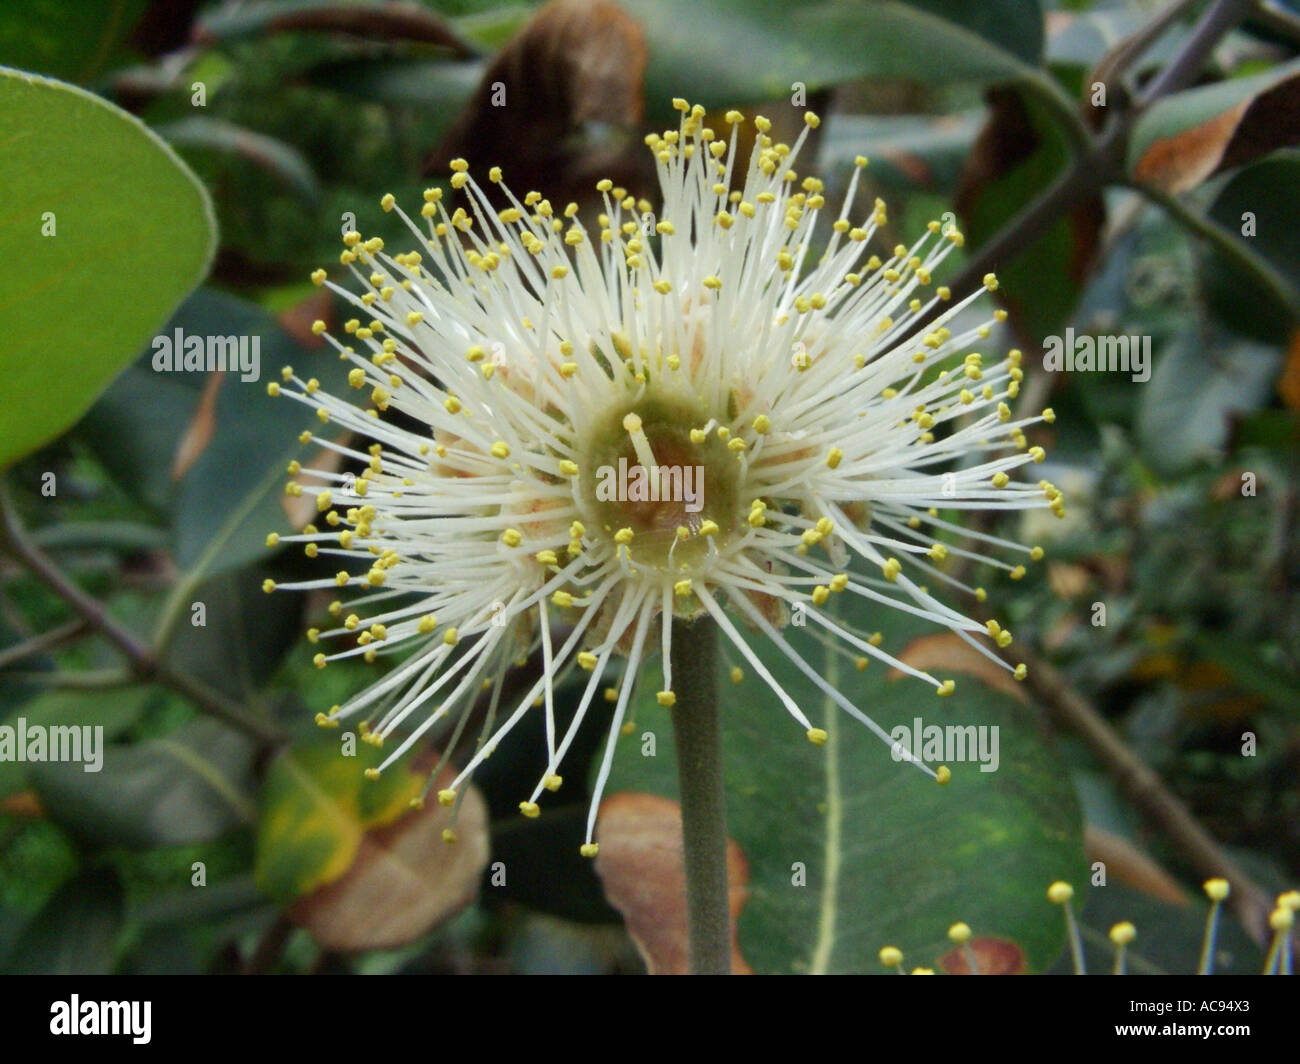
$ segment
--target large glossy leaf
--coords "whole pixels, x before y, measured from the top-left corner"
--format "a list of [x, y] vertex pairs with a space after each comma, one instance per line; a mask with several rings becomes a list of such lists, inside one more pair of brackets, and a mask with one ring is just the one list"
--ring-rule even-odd
[[242, 373], [227, 373], [217, 381], [208, 373], [155, 371], [148, 353], [118, 379], [77, 429], [123, 486], [147, 502], [171, 512], [176, 560], [191, 584], [208, 575], [235, 569], [266, 553], [266, 533], [284, 529], [283, 490], [286, 462], [302, 450], [295, 437], [311, 419], [309, 411], [267, 397], [266, 380], [278, 378], [281, 365], [292, 364], [306, 377], [331, 356], [325, 349], [307, 351], [261, 307], [206, 288], [189, 298], [163, 328], [162, 335], [243, 337], [250, 357], [256, 342], [259, 361], [255, 379], [244, 381]]
[[164, 737], [139, 744], [108, 746], [101, 771], [89, 774], [76, 764], [44, 764], [31, 771], [32, 782], [49, 816], [75, 836], [92, 845], [146, 847], [209, 840], [242, 823], [250, 825], [255, 816], [251, 780], [254, 744], [240, 733], [211, 720], [199, 719]]
[[[49, 691], [17, 706], [6, 705], [0, 708], [0, 725], [17, 729], [19, 717], [25, 721], [28, 728], [77, 727], [102, 727], [105, 742], [119, 736], [138, 720], [154, 693], [149, 687], [132, 686], [94, 692], [84, 691]], [[32, 771], [40, 766], [40, 762], [0, 759], [0, 798], [28, 787]], [[82, 772], [80, 765], [72, 767], [78, 772]]]
[[[1281, 280], [1291, 288], [1292, 307], [1300, 302], [1300, 208], [1295, 191], [1300, 184], [1300, 150], [1281, 151], [1234, 174], [1217, 194], [1208, 214], [1234, 238], [1247, 244], [1274, 269]], [[1289, 339], [1300, 323], [1293, 312], [1225, 256], [1208, 250], [1202, 268], [1211, 308], [1233, 328], [1252, 337], [1274, 343]]]
[[[1042, 15], [1038, 4], [1009, 0], [961, 5], [927, 2], [784, 2], [780, 0], [727, 0], [703, 5], [687, 0], [627, 0], [622, 6], [641, 22], [649, 45], [646, 96], [650, 111], [661, 112], [675, 95], [711, 106], [789, 96], [796, 81], [811, 90], [858, 78], [910, 78], [930, 82], [986, 82], [1016, 78], [1038, 62], [1042, 49]], [[736, 62], [738, 55], [752, 56], [753, 62]]]
[[[729, 833], [748, 859], [750, 896], [739, 920], [739, 949], [755, 970], [763, 972], [859, 972], [879, 970], [877, 951], [886, 944], [899, 947], [913, 964], [933, 967], [951, 948], [945, 930], [961, 919], [978, 935], [1003, 941], [1006, 955], [1034, 971], [1050, 965], [1064, 941], [1059, 916], [1044, 902], [1044, 890], [1055, 878], [1081, 883], [1084, 866], [1080, 817], [1067, 774], [1042, 732], [1041, 717], [1030, 705], [957, 672], [955, 695], [940, 701], [926, 685], [910, 679], [890, 679], [877, 662], [862, 673], [793, 626], [786, 631], [807, 662], [887, 729], [914, 723], [999, 727], [999, 767], [986, 774], [974, 763], [952, 764], [953, 778], [946, 787], [892, 756], [890, 748], [838, 708], [775, 651], [762, 651], [765, 662], [814, 723], [830, 734], [824, 747], [814, 746], [750, 669], [741, 685], [722, 687]], [[675, 769], [667, 711], [656, 707], [653, 678], [647, 676], [634, 735], [621, 740], [610, 790], [676, 794]], [[885, 648], [896, 651], [923, 628], [887, 615], [857, 617], [866, 626], [885, 630]], [[656, 756], [642, 757], [647, 731], [656, 734]], [[930, 662], [930, 670], [945, 676], [964, 659], [954, 655], [948, 669]]]
[[6, 246], [23, 249], [22, 266], [0, 274], [0, 302], [8, 337], [0, 352], [0, 368], [6, 381], [6, 399], [0, 406], [0, 467], [51, 440], [71, 425], [148, 341], [165, 317], [205, 274], [215, 246], [215, 224], [207, 193], [173, 152], [137, 120], [95, 96], [64, 84], [0, 67], [0, 187], [6, 191], [0, 236]]
[[1220, 459], [1229, 437], [1232, 414], [1248, 413], [1267, 400], [1280, 363], [1280, 354], [1269, 346], [1243, 341], [1219, 329], [1207, 339], [1200, 331], [1188, 331], [1160, 352], [1150, 380], [1142, 386], [1138, 418], [1138, 436], [1147, 457], [1157, 471], [1167, 474], [1182, 472], [1198, 462], [1212, 462]]

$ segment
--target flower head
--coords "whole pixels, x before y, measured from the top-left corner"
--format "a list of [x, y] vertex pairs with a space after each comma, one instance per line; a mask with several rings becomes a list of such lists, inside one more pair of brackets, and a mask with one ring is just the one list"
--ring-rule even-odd
[[[365, 408], [292, 374], [269, 389], [312, 407], [323, 426], [300, 437], [365, 468], [358, 475], [321, 469], [317, 505], [328, 527], [279, 538], [337, 558], [336, 575], [280, 587], [346, 589], [353, 597], [330, 608], [340, 625], [312, 636], [334, 649], [315, 660], [404, 655], [379, 681], [318, 719], [327, 725], [355, 717], [374, 744], [403, 731], [383, 765], [392, 764], [440, 720], [461, 719], [484, 686], [492, 690], [488, 727], [443, 802], [528, 712], [546, 715], [546, 760], [520, 809], [535, 816], [542, 791], [559, 787], [561, 762], [591, 706], [625, 660], [583, 852], [591, 854], [596, 805], [641, 664], [657, 650], [663, 666], [659, 702], [673, 704], [672, 619], [709, 618], [815, 743], [826, 739], [763, 663], [769, 642], [845, 710], [890, 743], [890, 736], [798, 656], [781, 631], [796, 612], [850, 656], [879, 659], [948, 695], [954, 685], [901, 662], [824, 608], [838, 594], [930, 619], [991, 656], [1012, 637], [994, 621], [980, 623], [942, 602], [916, 580], [961, 585], [940, 567], [950, 552], [990, 562], [1017, 578], [1041, 551], [968, 531], [1013, 561], [964, 552], [941, 541], [962, 530], [939, 514], [942, 509], [1064, 507], [1056, 488], [1012, 477], [1044, 454], [1025, 440], [1023, 428], [1052, 414], [1016, 419], [1009, 408], [1021, 381], [1018, 351], [996, 359], [978, 352], [991, 321], [954, 333], [945, 325], [979, 293], [958, 301], [932, 277], [962, 235], [933, 221], [914, 244], [873, 253], [872, 238], [887, 219], [882, 200], [860, 221], [849, 218], [863, 158], [827, 231], [815, 227], [829, 213], [820, 181], [792, 171], [808, 130], [791, 146], [774, 142], [762, 116], [747, 160], [737, 146], [744, 117], [728, 111], [722, 131], [706, 127], [704, 109], [678, 100], [680, 127], [648, 138], [663, 192], [661, 215], [604, 180], [598, 231], [533, 191], [517, 200], [494, 167], [485, 187], [456, 159], [450, 183], [465, 202], [452, 210], [439, 189], [428, 190], [418, 220], [384, 197], [412, 231], [408, 251], [348, 233], [342, 257], [360, 292], [313, 275], [360, 309], [334, 345]], [[501, 705], [502, 676], [513, 661], [540, 650], [543, 675], [511, 705]], [[588, 673], [572, 724], [556, 728], [552, 691], [574, 669]], [[346, 441], [346, 432], [375, 441], [366, 452]]]

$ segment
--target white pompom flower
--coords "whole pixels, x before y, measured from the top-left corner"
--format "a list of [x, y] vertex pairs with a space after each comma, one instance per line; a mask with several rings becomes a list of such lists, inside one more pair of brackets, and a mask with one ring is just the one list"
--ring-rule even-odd
[[[517, 200], [494, 167], [486, 189], [456, 159], [450, 183], [466, 203], [450, 212], [438, 188], [428, 191], [418, 220], [384, 198], [412, 232], [412, 250], [396, 253], [351, 231], [342, 256], [361, 292], [313, 276], [361, 309], [334, 345], [365, 408], [287, 370], [268, 390], [306, 404], [327, 427], [301, 436], [335, 455], [316, 475], [326, 527], [270, 538], [337, 559], [335, 576], [278, 586], [302, 591], [336, 586], [354, 596], [330, 606], [339, 626], [309, 636], [333, 649], [316, 654], [316, 665], [356, 656], [400, 660], [371, 686], [317, 718], [324, 726], [355, 718], [374, 745], [396, 736], [382, 771], [443, 720], [463, 721], [485, 687], [492, 691], [486, 726], [453, 783], [437, 795], [445, 805], [526, 713], [545, 714], [546, 755], [521, 811], [536, 816], [543, 790], [559, 788], [561, 761], [611, 677], [616, 701], [582, 851], [591, 857], [596, 810], [641, 664], [657, 651], [662, 664], [661, 705], [675, 702], [670, 652], [674, 619], [709, 618], [815, 744], [826, 740], [764, 663], [775, 650], [887, 744], [891, 737], [801, 657], [782, 634], [794, 611], [850, 656], [876, 658], [948, 695], [955, 685], [902, 662], [824, 608], [837, 593], [913, 614], [955, 633], [999, 664], [1010, 633], [952, 608], [917, 581], [960, 585], [942, 567], [949, 553], [991, 563], [1018, 579], [1041, 550], [970, 532], [997, 557], [944, 545], [963, 531], [939, 510], [1048, 508], [1064, 512], [1059, 490], [1015, 475], [1044, 454], [1025, 440], [1024, 427], [1054, 415], [1012, 416], [1021, 374], [1016, 350], [994, 361], [975, 350], [990, 336], [991, 320], [955, 335], [944, 325], [980, 293], [959, 301], [931, 278], [962, 235], [933, 221], [913, 246], [873, 255], [871, 238], [886, 219], [883, 201], [857, 224], [848, 217], [863, 159], [827, 232], [822, 182], [791, 171], [815, 115], [792, 147], [774, 141], [762, 116], [746, 162], [737, 147], [743, 115], [727, 112], [725, 136], [705, 126], [705, 109], [679, 100], [680, 128], [649, 137], [664, 200], [659, 217], [606, 180], [596, 184], [605, 204], [596, 233], [584, 227], [574, 203], [558, 211], [536, 191]], [[543, 673], [513, 704], [502, 705], [503, 678], [512, 663], [540, 652]], [[575, 669], [588, 674], [570, 725], [557, 729], [553, 691]], [[342, 429], [373, 442], [365, 452], [338, 442]], [[364, 470], [336, 473], [339, 456]], [[457, 726], [443, 755], [450, 758], [463, 729]]]

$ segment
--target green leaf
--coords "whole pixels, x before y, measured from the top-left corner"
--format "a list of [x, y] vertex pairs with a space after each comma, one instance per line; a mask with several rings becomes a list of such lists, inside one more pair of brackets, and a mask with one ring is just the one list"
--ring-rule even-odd
[[[682, 96], [709, 106], [788, 97], [796, 81], [811, 91], [857, 78], [911, 78], [929, 83], [1001, 81], [1016, 78], [1038, 63], [1042, 47], [1042, 17], [1038, 4], [1003, 0], [963, 6], [955, 17], [950, 4], [893, 2], [785, 2], [781, 0], [728, 0], [702, 5], [691, 0], [627, 0], [621, 5], [641, 23], [647, 39], [649, 57], [645, 93], [651, 114], [663, 111], [673, 97]], [[737, 62], [739, 56], [756, 57], [754, 62]]]
[[157, 326], [206, 273], [215, 245], [215, 224], [208, 195], [174, 152], [136, 119], [82, 89], [0, 67], [0, 184], [6, 195], [0, 238], [7, 246], [23, 249], [22, 268], [6, 270], [0, 278], [0, 305], [9, 338], [0, 355], [8, 395], [21, 399], [0, 407], [0, 468], [47, 442], [68, 428], [147, 342]]
[[308, 201], [316, 201], [320, 195], [320, 184], [310, 163], [297, 148], [277, 138], [243, 127], [224, 119], [200, 115], [177, 120], [157, 127], [157, 132], [174, 146], [218, 152], [236, 157], [241, 164], [255, 166], [266, 171]]
[[308, 78], [312, 84], [361, 99], [391, 105], [402, 105], [426, 108], [443, 119], [439, 127], [445, 129], [469, 101], [485, 69], [482, 61], [451, 62], [446, 60], [394, 58], [381, 63], [368, 59], [348, 60], [326, 63], [313, 68]]
[[403, 813], [422, 786], [423, 779], [398, 768], [373, 781], [364, 778], [364, 769], [379, 766], [383, 755], [373, 747], [354, 738], [355, 756], [343, 756], [341, 743], [347, 732], [328, 732], [314, 741], [298, 745], [282, 754], [270, 768], [262, 790], [256, 844], [255, 874], [259, 887], [271, 897], [281, 901], [293, 900], [341, 877], [355, 861], [365, 829], [390, 823]]
[[[249, 567], [234, 573], [223, 573], [197, 587], [189, 596], [166, 652], [168, 665], [240, 700], [254, 697], [280, 664], [286, 652], [301, 640], [304, 596], [285, 593], [267, 596], [262, 587], [264, 578], [285, 578], [286, 561], [269, 560], [265, 565]], [[195, 626], [195, 603], [202, 603], [204, 626]]]
[[[1233, 238], [1246, 243], [1289, 283], [1293, 293], [1300, 293], [1300, 241], [1295, 238], [1300, 229], [1300, 208], [1294, 191], [1300, 186], [1300, 151], [1283, 151], [1237, 172], [1219, 191], [1208, 212], [1211, 219], [1223, 227]], [[1299, 324], [1292, 313], [1254, 279], [1222, 255], [1207, 251], [1202, 261], [1202, 274], [1210, 307], [1219, 318], [1241, 333], [1262, 341], [1276, 343], [1286, 339]]]
[[104, 869], [86, 871], [59, 889], [46, 905], [29, 923], [8, 952], [2, 969], [13, 974], [84, 975], [109, 974], [113, 969], [117, 953], [117, 944], [123, 928], [124, 894], [122, 883], [114, 871]]
[[76, 837], [97, 847], [123, 846], [141, 848], [209, 840], [243, 823], [251, 823], [257, 814], [251, 797], [254, 744], [240, 733], [211, 720], [199, 719], [160, 739], [129, 745], [109, 746], [104, 752], [102, 771], [90, 773], [77, 764], [53, 763], [34, 766], [30, 778], [49, 816]]
[[874, 185], [911, 191], [919, 188], [949, 190], [955, 185], [980, 127], [980, 112], [962, 112], [937, 119], [912, 116], [836, 115], [826, 122], [819, 152], [820, 165], [827, 169], [848, 168], [859, 153], [871, 160], [868, 172]]
[[104, 0], [89, 4], [79, 0], [24, 0], [20, 3], [5, 4], [0, 15], [0, 65], [20, 67], [45, 75], [84, 83], [110, 69], [130, 61], [135, 57], [126, 49], [126, 42], [149, 5], [149, 0]]
[[1198, 331], [1188, 331], [1160, 351], [1150, 380], [1143, 385], [1138, 416], [1138, 437], [1148, 461], [1160, 473], [1173, 476], [1201, 462], [1219, 462], [1229, 437], [1232, 413], [1249, 411], [1267, 400], [1280, 364], [1280, 354], [1271, 347], [1239, 340], [1221, 331], [1207, 339]]
[[[1031, 971], [1046, 968], [1063, 944], [1063, 922], [1044, 897], [1047, 885], [1057, 879], [1083, 883], [1082, 828], [1074, 791], [1032, 708], [961, 673], [953, 696], [941, 701], [927, 685], [910, 678], [889, 679], [878, 661], [861, 674], [804, 631], [790, 626], [788, 639], [808, 664], [887, 730], [923, 724], [997, 726], [999, 766], [986, 774], [974, 763], [952, 764], [952, 781], [944, 788], [912, 766], [892, 759], [890, 747], [837, 707], [775, 649], [758, 649], [766, 665], [813, 722], [830, 735], [824, 746], [814, 746], [752, 669], [739, 687], [722, 679], [728, 830], [748, 859], [750, 895], [739, 921], [739, 949], [759, 972], [878, 972], [878, 951], [887, 944], [901, 948], [911, 965], [933, 966], [951, 947], [945, 932], [956, 920], [966, 921], [976, 934], [1012, 941]], [[655, 701], [656, 678], [642, 682], [634, 734], [621, 741], [609, 789], [676, 796], [675, 762], [667, 713]], [[858, 622], [885, 627], [885, 649], [897, 652], [920, 625], [859, 610]], [[656, 757], [641, 756], [646, 731], [656, 734]]]
[[[103, 726], [105, 742], [127, 731], [141, 716], [154, 694], [151, 688], [143, 686], [130, 686], [98, 691], [48, 691], [6, 712], [0, 724], [16, 729], [18, 719], [23, 717], [28, 728], [81, 727]], [[41, 763], [0, 759], [0, 798], [28, 788], [33, 769], [41, 767]], [[81, 766], [71, 766], [81, 773]]]
[[[286, 364], [303, 365], [322, 356], [306, 351], [265, 311], [254, 304], [205, 288], [190, 297], [164, 327], [163, 335], [172, 336], [178, 328], [186, 336], [237, 336], [258, 344], [257, 380], [244, 381], [240, 373], [227, 373], [217, 389], [210, 410], [202, 408], [203, 389], [213, 386], [209, 373], [155, 371], [148, 353], [117, 380], [77, 429], [124, 489], [152, 505], [171, 512], [175, 555], [189, 593], [207, 576], [236, 569], [267, 553], [266, 533], [284, 529], [287, 520], [282, 506], [285, 463], [302, 449], [296, 435], [312, 418], [267, 396], [265, 381]], [[177, 458], [187, 434], [207, 442], [190, 450], [188, 460], [178, 467]], [[138, 412], [147, 406], [151, 417], [142, 420]], [[197, 422], [210, 417], [200, 432]]]

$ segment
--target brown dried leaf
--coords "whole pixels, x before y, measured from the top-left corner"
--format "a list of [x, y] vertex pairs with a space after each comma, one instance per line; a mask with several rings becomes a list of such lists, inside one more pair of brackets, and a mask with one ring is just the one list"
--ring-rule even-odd
[[[610, 904], [623, 915], [629, 934], [652, 974], [685, 974], [689, 971], [685, 874], [683, 866], [680, 804], [654, 794], [625, 792], [610, 796], [601, 803], [597, 828], [598, 855], [594, 865]], [[736, 921], [747, 899], [748, 864], [738, 844], [729, 839], [727, 856], [732, 928], [732, 971], [736, 974], [753, 974], [736, 941]]]
[[[915, 638], [898, 656], [899, 660], [918, 669], [929, 671], [939, 670], [945, 674], [962, 673], [975, 677], [988, 686], [1013, 696], [1023, 703], [1028, 702], [1023, 686], [1007, 671], [981, 654], [954, 634], [947, 632]], [[903, 675], [898, 669], [891, 669], [888, 674], [891, 680], [901, 679]]]
[[216, 372], [209, 375], [193, 417], [179, 440], [171, 468], [170, 475], [173, 481], [179, 481], [200, 457], [212, 440], [216, 427], [216, 400], [224, 379], [224, 373]]
[[[288, 911], [289, 918], [307, 929], [318, 943], [330, 950], [351, 951], [401, 947], [465, 908], [476, 897], [482, 873], [490, 857], [487, 804], [473, 786], [466, 790], [455, 826], [457, 841], [449, 845], [442, 840], [442, 831], [451, 826], [451, 810], [434, 803], [410, 812], [388, 825], [365, 833], [355, 859], [347, 873], [296, 902]], [[435, 781], [434, 790], [447, 786], [455, 773], [448, 765]]]
[[277, 322], [300, 346], [310, 349], [326, 346], [324, 338], [312, 331], [312, 324], [317, 320], [323, 320], [329, 329], [333, 329], [335, 324], [334, 301], [332, 293], [322, 289], [277, 315]]
[[964, 947], [958, 947], [941, 956], [937, 962], [937, 967], [948, 975], [972, 975], [968, 952], [973, 953], [978, 974], [985, 975], [1005, 975], [1024, 974], [1026, 970], [1025, 956], [1020, 947], [1013, 941], [991, 937], [974, 937]]
[[638, 141], [625, 135], [596, 145], [589, 134], [611, 130], [627, 134], [636, 131], [642, 119], [646, 47], [640, 25], [610, 0], [552, 0], [494, 57], [462, 118], [452, 127], [429, 162], [429, 173], [443, 171], [453, 157], [466, 157], [476, 169], [499, 163], [510, 168], [507, 177], [513, 188], [544, 188], [551, 201], [580, 200], [595, 195], [590, 186], [602, 176], [635, 190], [644, 185]]
[[1300, 409], [1300, 329], [1292, 331], [1289, 342], [1284, 367], [1277, 384], [1277, 390], [1285, 405], [1292, 410]]
[[1084, 846], [1088, 862], [1100, 861], [1105, 864], [1108, 878], [1163, 901], [1178, 905], [1187, 905], [1189, 899], [1179, 884], [1144, 851], [1132, 841], [1089, 823], [1085, 830]]
[[44, 810], [35, 791], [25, 790], [8, 796], [0, 800], [0, 814], [20, 819], [41, 819], [44, 815]]
[[1137, 179], [1170, 194], [1182, 193], [1198, 186], [1215, 173], [1240, 166], [1280, 147], [1300, 142], [1300, 74], [1296, 74], [1203, 122], [1170, 136], [1153, 140], [1137, 162], [1133, 173]]

